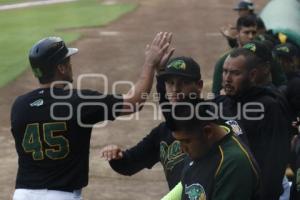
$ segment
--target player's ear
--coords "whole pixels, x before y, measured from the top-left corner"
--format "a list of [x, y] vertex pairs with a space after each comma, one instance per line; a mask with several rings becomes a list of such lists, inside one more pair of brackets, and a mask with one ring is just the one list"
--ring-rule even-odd
[[200, 94], [202, 92], [203, 86], [203, 81], [202, 80], [198, 80], [196, 84], [197, 84], [197, 88]]
[[255, 67], [254, 69], [250, 70], [249, 75], [249, 79], [251, 83], [254, 83], [257, 77], [258, 71]]
[[65, 74], [67, 71], [66, 66], [62, 64], [58, 64], [57, 67], [57, 71], [61, 74]]
[[214, 136], [213, 131], [214, 133], [212, 124], [208, 124], [203, 127], [203, 132], [202, 136], [203, 134], [203, 139], [206, 141], [211, 141]]

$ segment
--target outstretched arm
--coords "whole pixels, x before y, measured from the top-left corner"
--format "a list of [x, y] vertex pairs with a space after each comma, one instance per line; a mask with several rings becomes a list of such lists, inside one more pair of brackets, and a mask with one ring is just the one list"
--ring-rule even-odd
[[160, 150], [159, 146], [160, 136], [163, 133], [160, 131], [163, 131], [159, 125], [158, 127], [154, 128], [151, 132], [138, 143], [134, 146], [124, 151], [117, 145], [109, 145], [103, 148], [100, 153], [100, 156], [108, 160], [112, 169], [120, 174], [129, 176], [134, 174], [145, 168], [150, 168], [159, 161], [159, 154]]

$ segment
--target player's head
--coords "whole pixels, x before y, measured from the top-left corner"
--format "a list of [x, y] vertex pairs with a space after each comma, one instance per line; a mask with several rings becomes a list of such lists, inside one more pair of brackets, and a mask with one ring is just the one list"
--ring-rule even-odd
[[181, 146], [182, 150], [190, 156], [190, 158], [194, 160], [199, 158], [205, 154], [217, 140], [218, 128], [218, 124], [217, 120], [214, 115], [209, 113], [215, 113], [211, 107], [208, 102], [200, 101], [191, 101], [185, 100], [185, 104], [179, 104], [173, 105], [173, 111], [172, 117], [167, 120], [167, 125], [172, 131], [174, 138], [179, 141]]
[[235, 8], [232, 9], [236, 11], [237, 11], [239, 16], [240, 17], [249, 15], [254, 13], [254, 4], [252, 2], [244, 0], [243, 0], [239, 2]]
[[300, 50], [297, 46], [290, 43], [286, 43], [284, 44], [280, 44], [274, 47], [272, 51], [272, 53], [273, 57], [283, 70], [286, 74], [299, 70], [300, 66]]
[[232, 51], [226, 59], [223, 66], [223, 72], [222, 76], [223, 80], [222, 85], [224, 89], [226, 95], [230, 96], [234, 96], [244, 92], [251, 87], [257, 84], [259, 77], [264, 76], [261, 74], [265, 69], [267, 74], [268, 73], [270, 62], [272, 58], [271, 53], [267, 47], [259, 42], [253, 41], [248, 43], [242, 48], [238, 48]]
[[179, 101], [187, 96], [199, 98], [202, 90], [203, 85], [203, 81], [201, 79], [200, 67], [196, 61], [189, 57], [180, 56], [182, 57], [177, 57], [172, 59], [168, 62], [166, 66], [165, 71], [158, 76], [165, 81], [166, 91], [168, 100], [172, 103]]
[[29, 53], [29, 60], [34, 74], [39, 80], [40, 84], [47, 84], [57, 80], [67, 81], [71, 82], [73, 81], [72, 76], [72, 68], [70, 60], [70, 56], [78, 52], [78, 49], [74, 48], [68, 48], [65, 43], [61, 38], [57, 37], [48, 37], [39, 41], [33, 45]]
[[241, 17], [237, 20], [237, 24], [236, 25], [238, 33], [237, 35], [237, 39], [240, 47], [241, 47], [248, 42], [252, 41], [256, 35], [257, 31], [257, 19], [256, 17], [252, 15], [248, 15], [248, 16]]

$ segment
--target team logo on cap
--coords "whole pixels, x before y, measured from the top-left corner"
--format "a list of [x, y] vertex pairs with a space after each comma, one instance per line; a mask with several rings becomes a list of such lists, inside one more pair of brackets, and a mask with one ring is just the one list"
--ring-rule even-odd
[[281, 51], [287, 53], [291, 52], [290, 51], [290, 49], [288, 47], [284, 46], [280, 47], [279, 47], [275, 50]]
[[184, 61], [182, 60], [176, 60], [172, 62], [166, 67], [169, 68], [173, 68], [179, 70], [184, 70], [186, 69], [186, 65]]
[[253, 52], [256, 52], [256, 45], [252, 43], [249, 43], [245, 45], [244, 44], [243, 48], [248, 49]]

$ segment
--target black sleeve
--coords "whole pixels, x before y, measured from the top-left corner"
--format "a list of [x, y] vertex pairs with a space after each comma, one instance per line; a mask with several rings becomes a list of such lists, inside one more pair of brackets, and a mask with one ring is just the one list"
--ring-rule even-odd
[[118, 160], [114, 160], [110, 161], [110, 164], [113, 169], [117, 172], [123, 175], [132, 175], [136, 173], [145, 168], [151, 169], [159, 160], [160, 150], [159, 146], [160, 138], [161, 133], [159, 132], [162, 130], [159, 126], [155, 128], [145, 137], [139, 143], [133, 147], [129, 149], [124, 152], [124, 156], [122, 159]]
[[113, 120], [120, 115], [121, 110], [123, 106], [123, 99], [121, 95], [111, 95], [105, 94], [105, 95], [95, 91], [88, 90], [85, 90], [81, 91], [84, 96], [84, 97], [80, 96], [78, 97], [78, 101], [79, 103], [77, 109], [79, 115], [83, 123], [90, 124], [94, 124], [103, 121], [109, 120]]
[[279, 103], [274, 100], [273, 102], [269, 102], [268, 105], [265, 105], [265, 116], [263, 120], [255, 125], [252, 126], [257, 126], [255, 130], [259, 132], [260, 137], [259, 144], [252, 148], [252, 150], [259, 165], [261, 169], [262, 178], [263, 194], [263, 199], [279, 199], [280, 194], [283, 190], [282, 186], [282, 182], [285, 171], [288, 161], [290, 149], [290, 142], [289, 132], [290, 128], [289, 124], [288, 117], [283, 115], [284, 112]]

